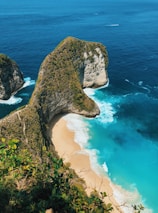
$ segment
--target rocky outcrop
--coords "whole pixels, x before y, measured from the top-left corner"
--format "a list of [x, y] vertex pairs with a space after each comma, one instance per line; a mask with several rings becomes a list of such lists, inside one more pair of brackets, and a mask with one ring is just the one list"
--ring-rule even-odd
[[84, 74], [83, 83], [83, 87], [97, 87], [102, 86], [106, 84], [108, 80], [107, 72], [106, 71], [108, 58], [107, 60], [107, 54], [106, 56], [104, 51], [103, 53], [99, 47], [96, 47], [95, 50], [97, 52], [93, 53], [91, 52], [93, 51], [88, 52], [84, 52], [84, 59], [85, 57], [84, 64]]
[[31, 103], [41, 107], [44, 114], [44, 116], [48, 123], [51, 121], [55, 114], [66, 112], [72, 112], [80, 114], [89, 117], [93, 117], [99, 114], [99, 109], [95, 103], [90, 99], [86, 95], [83, 91], [82, 87], [98, 87], [104, 85], [108, 80], [106, 69], [108, 63], [108, 59], [106, 49], [102, 44], [94, 42], [89, 42], [77, 39], [72, 37], [68, 37], [58, 45], [56, 49], [47, 56], [44, 60], [40, 68], [38, 80], [38, 86], [37, 84], [31, 99]]
[[80, 114], [89, 117], [93, 117], [99, 114], [99, 109], [95, 102], [88, 97], [83, 91], [83, 87], [89, 86], [96, 87], [103, 85], [108, 81], [106, 69], [108, 61], [107, 53], [105, 47], [99, 43], [83, 41], [72, 37], [68, 37], [59, 44], [54, 51], [48, 54], [41, 65], [35, 89], [28, 105], [4, 118], [0, 122], [0, 137], [16, 138], [23, 142], [24, 146], [27, 146], [36, 156], [36, 158], [41, 158], [41, 152], [43, 145], [50, 149], [52, 148], [48, 132], [49, 130], [49, 125], [56, 114], [63, 113], [67, 113], [71, 112]]
[[4, 54], [0, 54], [0, 99], [6, 100], [9, 99], [12, 94], [16, 92], [21, 88], [24, 83], [23, 75], [22, 74], [18, 66], [15, 61], [12, 60], [5, 55]]

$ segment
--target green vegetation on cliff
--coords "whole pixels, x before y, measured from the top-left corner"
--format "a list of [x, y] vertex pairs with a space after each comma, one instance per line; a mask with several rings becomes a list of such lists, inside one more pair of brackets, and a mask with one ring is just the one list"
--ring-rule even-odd
[[9, 63], [9, 59], [6, 55], [1, 53], [0, 56], [0, 66], [2, 66], [8, 63]]

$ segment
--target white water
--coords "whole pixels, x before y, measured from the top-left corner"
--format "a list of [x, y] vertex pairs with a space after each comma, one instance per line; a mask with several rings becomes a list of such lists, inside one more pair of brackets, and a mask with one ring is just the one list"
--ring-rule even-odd
[[[18, 92], [17, 91], [16, 95], [17, 96], [13, 95], [7, 100], [0, 100], [0, 104], [11, 105], [15, 105], [21, 103], [23, 99], [22, 98], [21, 96], [25, 96], [30, 95], [26, 93], [22, 94], [19, 98], [18, 96]], [[29, 77], [28, 77], [24, 78], [24, 80], [25, 82], [23, 86], [20, 90], [27, 87], [31, 86], [35, 84], [35, 80], [33, 80]]]

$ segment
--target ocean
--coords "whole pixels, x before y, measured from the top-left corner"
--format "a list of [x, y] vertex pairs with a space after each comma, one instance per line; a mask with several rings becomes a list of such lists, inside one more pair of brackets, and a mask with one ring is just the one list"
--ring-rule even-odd
[[[158, 79], [157, 75], [158, 69], [158, 0], [95, 0], [79, 1], [75, 0], [59, 1], [43, 0], [39, 1], [35, 0], [12, 1], [8, 0], [1, 0], [0, 5], [0, 30], [1, 34], [0, 45], [0, 52], [6, 54], [17, 62], [23, 72], [26, 82], [23, 89], [7, 101], [0, 101], [0, 119], [19, 107], [24, 105], [28, 102], [34, 88], [40, 65], [46, 55], [54, 49], [61, 40], [68, 36], [73, 36], [84, 40], [100, 42], [106, 46], [108, 51], [109, 59], [108, 73], [109, 77], [109, 85], [105, 88], [94, 90], [88, 89], [85, 92], [96, 101], [101, 110], [101, 114], [94, 119], [89, 119], [81, 117], [75, 117], [76, 129], [80, 126], [81, 134], [76, 135], [76, 140], [89, 151], [94, 169], [97, 163], [104, 169], [105, 175], [109, 176], [113, 182], [128, 191], [139, 194], [141, 201], [147, 210], [146, 212], [158, 213], [157, 195], [158, 189], [158, 116]], [[71, 120], [69, 124], [71, 127]]]

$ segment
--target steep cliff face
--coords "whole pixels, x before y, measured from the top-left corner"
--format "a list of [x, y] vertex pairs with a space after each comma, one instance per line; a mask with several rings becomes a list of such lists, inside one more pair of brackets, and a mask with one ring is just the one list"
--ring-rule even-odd
[[1, 99], [5, 100], [10, 98], [11, 95], [21, 88], [24, 83], [23, 75], [22, 74], [17, 64], [12, 60], [5, 55], [4, 54], [0, 54], [0, 99]]
[[99, 43], [84, 41], [70, 37], [68, 37], [59, 44], [53, 52], [52, 52], [46, 57], [41, 65], [35, 89], [28, 105], [17, 111], [12, 113], [8, 116], [0, 121], [0, 137], [12, 138], [16, 138], [23, 142], [23, 145], [28, 147], [33, 154], [40, 159], [42, 155], [41, 152], [43, 144], [53, 150], [51, 141], [48, 133], [49, 129], [49, 125], [55, 115], [62, 113], [66, 113], [71, 112], [80, 114], [89, 117], [93, 117], [99, 114], [99, 108], [84, 92], [82, 88], [88, 86], [97, 87], [106, 83], [108, 79], [106, 69], [108, 61], [107, 53], [105, 47]]
[[51, 121], [55, 114], [62, 112], [72, 112], [76, 113], [90, 117], [93, 117], [99, 114], [99, 109], [95, 103], [90, 99], [86, 95], [83, 91], [82, 87], [98, 87], [104, 85], [108, 80], [106, 69], [108, 63], [108, 59], [106, 49], [102, 44], [93, 42], [89, 42], [77, 39], [72, 37], [68, 37], [58, 45], [56, 49], [47, 56], [44, 60], [40, 68], [39, 75], [36, 86], [35, 90], [31, 99], [31, 104], [42, 107], [42, 111], [47, 122]]
[[107, 83], [108, 79], [107, 73], [106, 71], [108, 60], [106, 52], [98, 46], [93, 50], [95, 50], [94, 54], [92, 51], [86, 52], [85, 50], [84, 55], [84, 72], [83, 83], [83, 87], [97, 87], [102, 86]]

